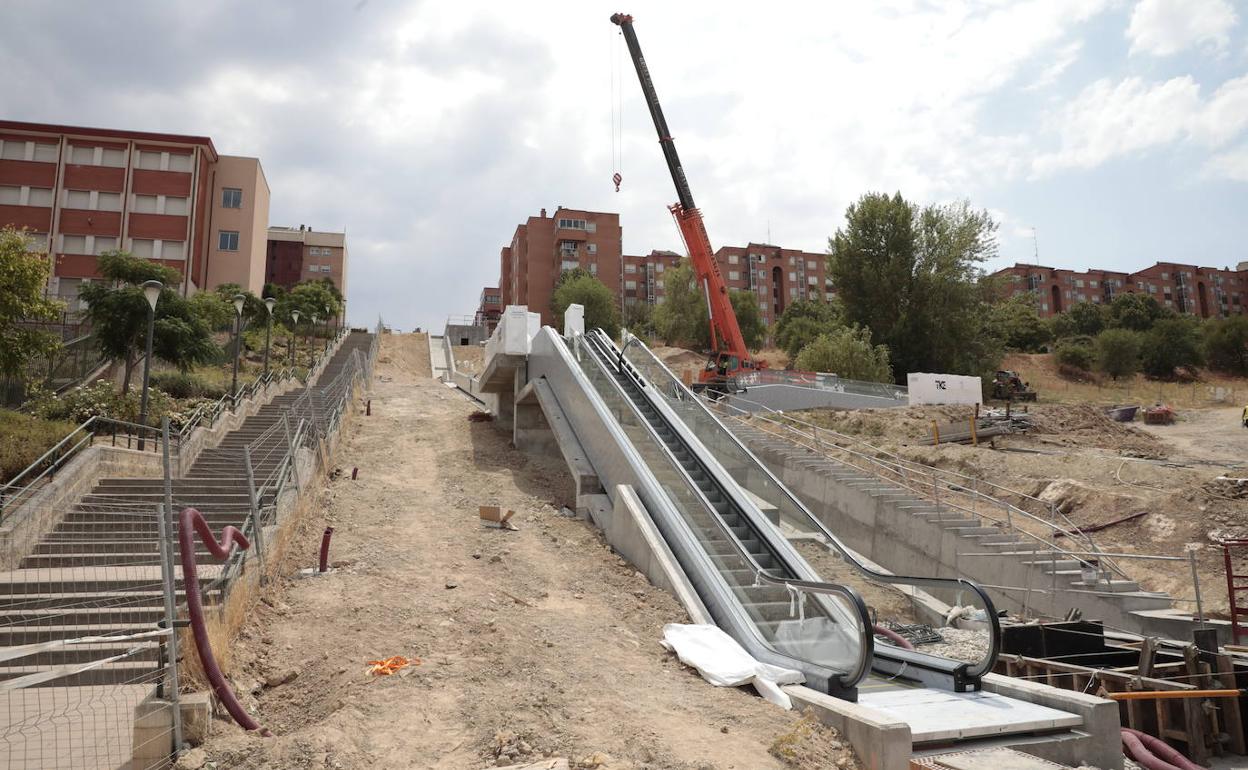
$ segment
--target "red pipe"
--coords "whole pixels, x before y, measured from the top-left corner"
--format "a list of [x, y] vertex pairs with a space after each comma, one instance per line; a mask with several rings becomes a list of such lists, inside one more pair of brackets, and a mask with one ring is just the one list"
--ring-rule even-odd
[[327, 571], [328, 567], [328, 558], [330, 542], [334, 529], [332, 526], [328, 526], [324, 531], [321, 543], [319, 557], [319, 572], [323, 573]]
[[873, 633], [887, 638], [898, 646], [904, 649], [911, 650], [915, 649], [912, 643], [892, 630], [877, 624], [873, 625]]
[[351, 476], [352, 480], [357, 480], [358, 476], [358, 467], [353, 467], [352, 474]]
[[1124, 743], [1127, 733], [1138, 739], [1149, 753], [1153, 754], [1162, 761], [1181, 770], [1206, 770], [1203, 766], [1197, 764], [1159, 738], [1131, 728], [1121, 728], [1124, 735]]
[[223, 528], [221, 541], [217, 541], [203, 516], [195, 508], [185, 508], [180, 513], [179, 540], [182, 571], [189, 616], [199, 658], [215, 694], [238, 724], [246, 730], [259, 732], [262, 736], [272, 737], [272, 733], [262, 727], [245, 711], [227, 682], [212, 652], [204, 617], [198, 579], [193, 533], [199, 534], [200, 540], [215, 558], [222, 561], [229, 557], [232, 546], [237, 545], [242, 551], [249, 548], [249, 540], [236, 528], [228, 525]]

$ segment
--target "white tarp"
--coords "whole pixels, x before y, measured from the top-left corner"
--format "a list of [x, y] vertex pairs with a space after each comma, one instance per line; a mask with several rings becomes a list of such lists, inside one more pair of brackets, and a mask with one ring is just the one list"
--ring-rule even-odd
[[584, 333], [584, 309], [583, 305], [574, 303], [568, 305], [564, 313], [564, 337], [570, 339], [576, 336]]
[[766, 699], [786, 709], [792, 708], [791, 699], [780, 689], [779, 684], [796, 684], [804, 681], [804, 676], [798, 671], [775, 666], [757, 661], [726, 633], [716, 626], [704, 624], [681, 624], [671, 623], [664, 626], [663, 646], [677, 654], [681, 662], [698, 670], [702, 677], [715, 686], [732, 687], [750, 684]]
[[982, 404], [982, 382], [979, 377], [932, 373], [909, 373], [907, 378], [909, 405], [965, 404], [969, 405]]

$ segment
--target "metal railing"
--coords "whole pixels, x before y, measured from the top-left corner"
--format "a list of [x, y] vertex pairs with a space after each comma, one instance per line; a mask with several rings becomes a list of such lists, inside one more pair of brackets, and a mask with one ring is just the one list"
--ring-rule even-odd
[[743, 386], [784, 385], [832, 392], [876, 397], [894, 400], [902, 400], [908, 398], [908, 387], [889, 383], [853, 380], [841, 377], [836, 374], [769, 369], [761, 369], [735, 376], [737, 383]]

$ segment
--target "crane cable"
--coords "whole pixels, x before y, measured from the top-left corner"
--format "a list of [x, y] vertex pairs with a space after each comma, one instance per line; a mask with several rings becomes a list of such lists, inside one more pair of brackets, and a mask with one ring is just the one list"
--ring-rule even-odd
[[608, 53], [611, 83], [610, 91], [611, 111], [611, 145], [613, 174], [611, 178], [618, 194], [622, 179], [622, 70], [620, 41], [623, 32], [613, 28], [611, 32], [613, 41], [608, 47]]

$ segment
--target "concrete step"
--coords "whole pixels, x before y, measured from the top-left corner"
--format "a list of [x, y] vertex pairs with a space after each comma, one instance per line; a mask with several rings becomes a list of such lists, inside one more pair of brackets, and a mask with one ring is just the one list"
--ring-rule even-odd
[[149, 626], [129, 624], [59, 624], [55, 625], [15, 626], [4, 630], [0, 637], [0, 646], [16, 646], [63, 639], [112, 635], [126, 635], [155, 629]]
[[129, 652], [126, 661], [154, 663], [158, 658], [158, 644], [154, 641], [133, 640], [126, 642], [103, 644], [76, 644], [36, 653], [7, 661], [0, 665], [0, 671], [19, 666], [57, 666], [87, 663]]
[[[35, 684], [34, 687], [59, 687], [113, 686], [131, 684], [154, 684], [163, 673], [153, 660], [132, 660], [127, 658], [101, 666]], [[22, 676], [54, 670], [54, 666], [13, 666], [0, 669], [0, 680], [12, 679]]]
[[0, 640], [11, 628], [32, 626], [73, 624], [78, 625], [153, 624], [165, 616], [163, 606], [159, 604], [122, 604], [107, 607], [43, 608], [30, 608], [0, 611]]
[[[66, 568], [91, 567], [121, 567], [145, 565], [157, 565], [161, 564], [159, 553], [154, 550], [150, 553], [138, 552], [32, 554], [24, 558], [19, 565], [21, 569]], [[196, 564], [217, 564], [218, 560], [210, 556], [197, 554]], [[175, 563], [180, 563], [180, 556], [176, 552], [174, 556]]]

